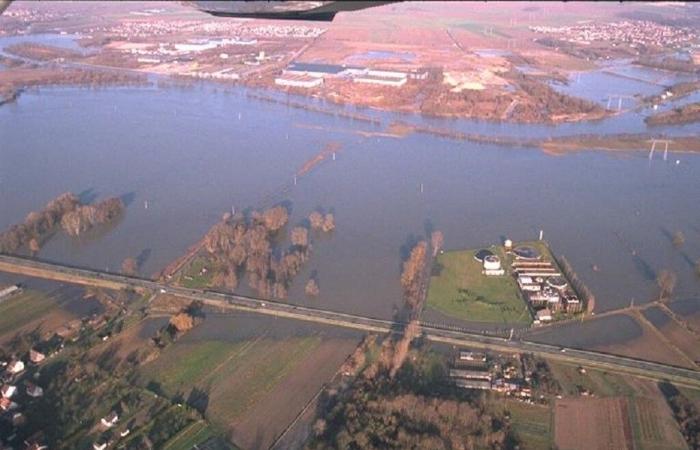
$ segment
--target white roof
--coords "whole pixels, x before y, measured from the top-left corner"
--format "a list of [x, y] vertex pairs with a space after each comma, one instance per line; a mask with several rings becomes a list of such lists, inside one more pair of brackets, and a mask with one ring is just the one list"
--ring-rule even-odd
[[518, 279], [519, 282], [523, 284], [531, 284], [533, 281], [531, 277], [524, 276], [520, 276]]

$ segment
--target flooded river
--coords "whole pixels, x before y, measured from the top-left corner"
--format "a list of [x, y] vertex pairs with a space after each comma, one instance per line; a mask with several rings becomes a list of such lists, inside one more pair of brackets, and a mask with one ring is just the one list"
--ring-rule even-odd
[[[141, 257], [143, 274], [153, 274], [183, 252], [227, 211], [263, 205], [267, 194], [286, 184], [293, 188], [275, 201], [288, 201], [292, 209], [290, 225], [299, 223], [316, 207], [335, 213], [337, 228], [332, 237], [314, 236], [312, 257], [290, 291], [290, 301], [386, 318], [401, 304], [399, 278], [401, 258], [407, 246], [431, 229], [443, 230], [447, 250], [498, 243], [505, 236], [516, 240], [535, 239], [540, 229], [557, 254], [564, 254], [597, 297], [597, 312], [650, 300], [656, 294], [655, 272], [668, 267], [678, 274], [677, 296], [687, 300], [700, 298], [700, 278], [694, 274], [694, 262], [700, 258], [700, 156], [671, 154], [669, 161], [648, 160], [646, 153], [614, 154], [589, 151], [556, 158], [535, 150], [460, 142], [423, 135], [410, 135], [404, 138], [366, 137], [352, 131], [379, 131], [396, 119], [487, 134], [536, 136], [647, 131], [640, 113], [624, 114], [601, 122], [545, 126], [430, 119], [367, 111], [383, 122], [380, 126], [249, 99], [245, 89], [202, 84], [191, 88], [42, 89], [25, 92], [16, 103], [0, 107], [0, 228], [4, 229], [63, 192], [72, 191], [92, 200], [120, 194], [129, 206], [123, 219], [110, 229], [75, 240], [59, 232], [42, 248], [41, 258], [117, 271], [125, 257]], [[328, 160], [292, 184], [294, 173], [331, 141], [342, 145], [335, 161]], [[303, 286], [310, 273], [317, 273], [321, 295], [311, 302], [303, 295]], [[700, 132], [698, 125], [659, 128], [666, 133], [690, 134]], [[671, 235], [682, 230], [687, 240], [680, 250], [672, 248]], [[646, 96], [661, 89], [650, 83], [640, 83]]]

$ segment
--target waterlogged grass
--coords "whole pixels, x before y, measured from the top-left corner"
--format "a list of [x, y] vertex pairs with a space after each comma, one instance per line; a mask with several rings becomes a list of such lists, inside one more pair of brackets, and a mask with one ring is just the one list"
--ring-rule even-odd
[[482, 264], [474, 258], [475, 250], [451, 251], [438, 255], [436, 262], [439, 272], [431, 277], [427, 305], [448, 316], [467, 321], [530, 324], [530, 317], [527, 306], [518, 293], [517, 284], [508, 272], [509, 268], [501, 247], [494, 247], [490, 249], [501, 258], [506, 273], [504, 276], [488, 277], [482, 274]]

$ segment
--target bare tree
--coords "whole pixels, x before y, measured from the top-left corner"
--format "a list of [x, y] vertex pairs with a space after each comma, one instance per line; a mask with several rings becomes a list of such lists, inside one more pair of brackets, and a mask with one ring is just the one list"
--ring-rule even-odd
[[273, 232], [277, 231], [281, 228], [287, 223], [288, 219], [288, 211], [282, 206], [276, 206], [265, 211], [262, 215], [262, 219], [267, 229]]
[[444, 237], [442, 232], [438, 230], [431, 232], [431, 244], [433, 257], [437, 256], [437, 253], [442, 249], [444, 242]]
[[29, 248], [32, 254], [35, 255], [39, 252], [40, 248], [40, 244], [36, 238], [32, 238], [29, 242]]
[[305, 247], [308, 246], [308, 230], [303, 227], [294, 227], [291, 232], [291, 240], [293, 245], [301, 247]]
[[675, 287], [677, 281], [677, 277], [675, 273], [669, 270], [665, 269], [658, 274], [657, 279], [657, 284], [660, 290], [659, 295], [659, 301], [668, 300], [672, 294]]
[[305, 287], [305, 292], [307, 296], [314, 297], [318, 296], [320, 292], [318, 285], [315, 280], [316, 279], [310, 278], [307, 283]]
[[329, 232], [334, 230], [335, 228], [335, 221], [334, 217], [332, 213], [328, 213], [324, 216], [324, 220], [322, 228], [324, 232]]
[[685, 241], [685, 239], [684, 234], [680, 231], [678, 231], [674, 233], [672, 241], [674, 247], [678, 248], [682, 247]]
[[123, 260], [121, 265], [121, 269], [123, 274], [130, 275], [136, 275], [138, 272], [138, 264], [136, 260], [132, 257], [128, 257]]
[[323, 228], [324, 222], [324, 218], [322, 214], [316, 211], [313, 211], [309, 216], [308, 218], [311, 226], [313, 230], [319, 230]]

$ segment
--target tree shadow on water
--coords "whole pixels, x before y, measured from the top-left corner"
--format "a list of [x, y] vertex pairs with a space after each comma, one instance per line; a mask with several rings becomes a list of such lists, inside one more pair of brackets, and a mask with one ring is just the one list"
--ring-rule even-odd
[[84, 204], [89, 204], [95, 201], [95, 200], [98, 196], [93, 187], [88, 189], [84, 190], [78, 194], [79, 201]]
[[136, 193], [132, 191], [121, 195], [118, 197], [121, 199], [125, 206], [129, 206], [132, 204], [136, 197]]

